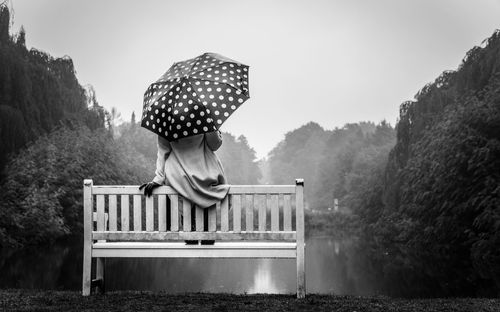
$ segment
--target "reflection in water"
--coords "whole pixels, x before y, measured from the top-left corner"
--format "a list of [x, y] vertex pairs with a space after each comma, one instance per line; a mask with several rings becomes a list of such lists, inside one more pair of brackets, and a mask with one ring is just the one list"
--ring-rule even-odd
[[81, 287], [82, 255], [82, 250], [80, 243], [76, 242], [68, 242], [63, 245], [58, 245], [50, 247], [38, 248], [32, 248], [14, 251], [2, 249], [0, 252], [0, 288], [52, 289], [78, 289]]
[[271, 273], [272, 268], [271, 267], [271, 262], [267, 259], [262, 260], [264, 261], [260, 261], [256, 271], [255, 271], [253, 280], [253, 284], [248, 291], [248, 293], [279, 293], [279, 291], [275, 284], [275, 282], [272, 278]]
[[[291, 259], [189, 259], [123, 258], [121, 259], [106, 259], [106, 288], [110, 290], [140, 290], [165, 291], [169, 293], [198, 292], [258, 293], [294, 293], [296, 289], [296, 273], [295, 260]], [[28, 249], [15, 252], [3, 250], [0, 255], [0, 288], [62, 289], [77, 290], [81, 289], [82, 248], [80, 243], [67, 243], [47, 248]], [[338, 241], [331, 237], [311, 237], [306, 240], [306, 283], [307, 291], [313, 293], [326, 293], [364, 295], [378, 293], [376, 282], [370, 281], [368, 268], [364, 266], [363, 255], [350, 241]]]

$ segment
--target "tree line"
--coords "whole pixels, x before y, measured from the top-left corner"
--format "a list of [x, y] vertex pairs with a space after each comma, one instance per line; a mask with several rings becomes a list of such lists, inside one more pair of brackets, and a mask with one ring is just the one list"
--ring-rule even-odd
[[481, 47], [475, 47], [469, 51], [456, 71], [445, 71], [433, 82], [423, 87], [412, 100], [401, 104], [399, 119], [394, 130], [385, 122], [375, 125], [369, 123], [347, 124], [344, 128], [326, 131], [313, 122], [286, 134], [285, 139], [273, 149], [268, 160], [269, 176], [273, 183], [289, 183], [296, 177], [306, 178], [306, 203], [310, 209], [321, 211], [333, 207], [333, 199], [338, 198], [342, 213], [322, 215], [319, 224], [329, 223], [346, 228], [355, 228], [360, 236], [361, 248], [369, 252], [367, 267], [377, 268], [372, 272], [385, 272], [374, 278], [385, 281], [385, 292], [400, 296], [497, 296], [500, 292], [500, 63], [500, 31], [496, 31]]

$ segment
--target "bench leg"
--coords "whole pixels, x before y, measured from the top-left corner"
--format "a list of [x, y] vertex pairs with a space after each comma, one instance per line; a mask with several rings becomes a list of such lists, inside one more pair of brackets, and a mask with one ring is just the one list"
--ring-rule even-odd
[[96, 281], [100, 281], [96, 286], [96, 292], [100, 294], [104, 294], [105, 290], [105, 278], [104, 280], [105, 272], [105, 258], [96, 258]]
[[305, 298], [306, 291], [305, 270], [305, 251], [304, 244], [300, 244], [302, 245], [297, 246], [297, 257], [296, 261], [297, 269], [297, 298]]
[[92, 274], [91, 269], [92, 265], [92, 261], [90, 248], [88, 248], [84, 247], [83, 258], [83, 265], [82, 286], [82, 295], [85, 296], [89, 296], [91, 292], [91, 278]]

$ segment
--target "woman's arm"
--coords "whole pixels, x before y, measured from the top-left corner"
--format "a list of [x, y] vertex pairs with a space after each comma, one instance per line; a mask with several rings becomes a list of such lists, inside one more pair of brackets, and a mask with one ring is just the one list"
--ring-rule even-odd
[[158, 148], [156, 165], [155, 176], [152, 181], [158, 184], [164, 184], [165, 180], [165, 174], [164, 170], [165, 162], [169, 155], [171, 151], [171, 147], [169, 141], [162, 137], [158, 136], [158, 140], [157, 145]]
[[209, 148], [213, 151], [215, 151], [219, 149], [222, 144], [222, 136], [220, 131], [218, 129], [217, 131], [206, 133], [205, 134], [205, 139]]

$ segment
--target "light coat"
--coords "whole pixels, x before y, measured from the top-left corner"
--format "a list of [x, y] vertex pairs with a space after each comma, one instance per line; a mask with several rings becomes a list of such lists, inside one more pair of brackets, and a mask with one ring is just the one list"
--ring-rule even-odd
[[222, 145], [222, 137], [219, 131], [216, 131], [184, 138], [170, 142], [165, 138], [158, 136], [158, 150], [155, 175], [153, 181], [157, 183], [171, 186], [181, 195], [189, 200], [201, 208], [207, 208], [220, 201], [226, 196], [229, 190], [229, 186], [226, 181], [222, 164], [214, 152]]

